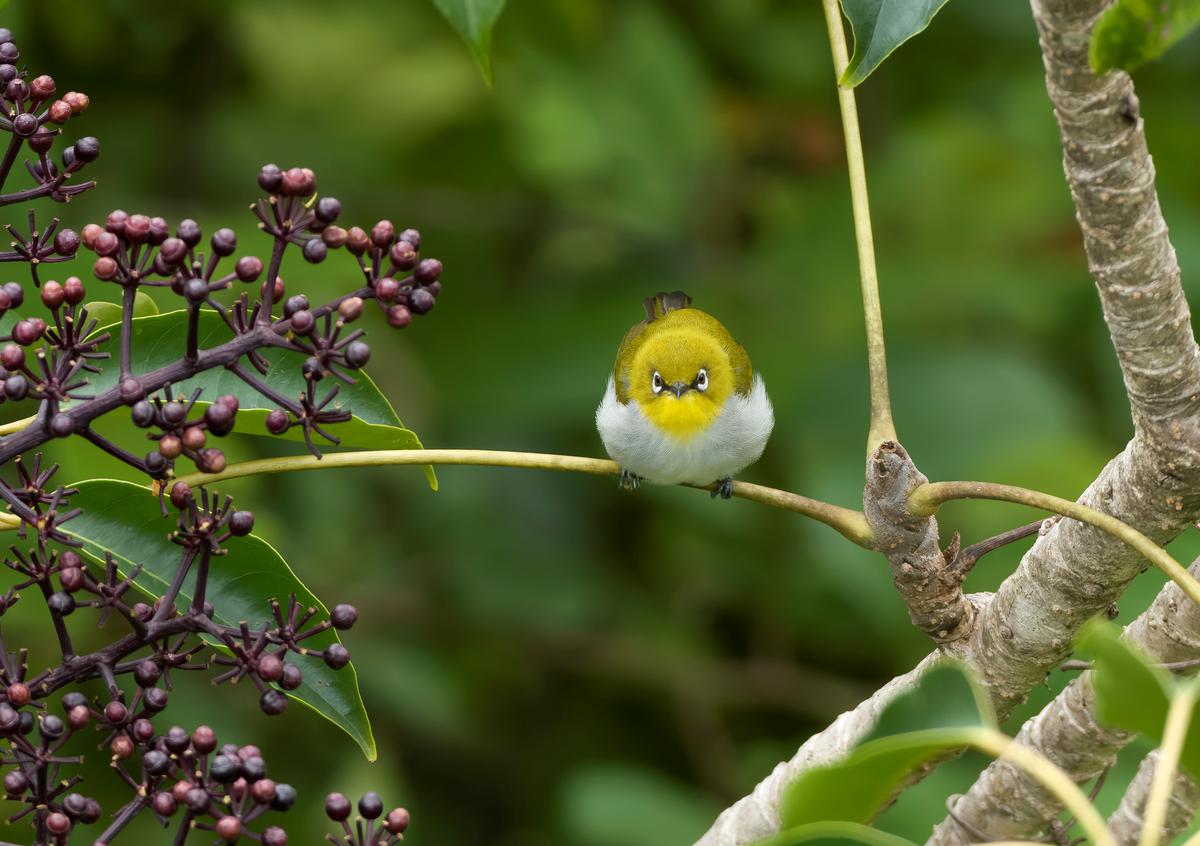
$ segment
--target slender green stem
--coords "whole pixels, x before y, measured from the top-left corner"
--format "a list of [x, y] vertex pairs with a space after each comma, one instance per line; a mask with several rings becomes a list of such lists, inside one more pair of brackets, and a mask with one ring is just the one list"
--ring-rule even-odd
[[1088, 798], [1069, 776], [1058, 767], [1034, 750], [1017, 742], [995, 729], [983, 728], [971, 732], [970, 746], [996, 757], [1003, 757], [1023, 770], [1060, 800], [1063, 804], [1077, 819], [1081, 827], [1095, 846], [1115, 846], [1115, 842], [1106, 825], [1104, 820]]
[[[882, 441], [897, 440], [890, 403], [885, 346], [864, 160], [854, 90], [838, 84], [838, 96], [843, 126], [850, 184], [853, 215], [858, 252], [867, 344], [870, 387], [871, 418], [867, 447], [868, 457]], [[849, 62], [846, 39], [838, 0], [823, 0], [836, 77], [841, 80]]]
[[1158, 846], [1163, 830], [1180, 758], [1198, 693], [1197, 682], [1193, 680], [1179, 687], [1172, 698], [1166, 721], [1158, 758], [1143, 815], [1143, 823], [1138, 846]]
[[[194, 474], [182, 476], [179, 480], [193, 486], [253, 475], [338, 468], [397, 465], [459, 465], [494, 466], [576, 472], [598, 475], [619, 475], [620, 467], [610, 460], [564, 455], [484, 450], [419, 449], [413, 450], [365, 451], [329, 454], [319, 458], [310, 455], [260, 459], [231, 465], [219, 474]], [[861, 512], [776, 489], [739, 481], [734, 481], [733, 496], [793, 511], [828, 525], [858, 545], [870, 548], [873, 536], [865, 517]], [[692, 486], [711, 491], [713, 486]]]
[[1179, 586], [1194, 601], [1200, 604], [1200, 583], [1177, 561], [1161, 547], [1141, 532], [1112, 516], [1075, 502], [1041, 492], [1010, 485], [968, 481], [930, 482], [917, 488], [909, 497], [910, 510], [916, 515], [925, 516], [932, 515], [943, 502], [960, 499], [983, 499], [1004, 501], [1022, 504], [1059, 514], [1091, 525], [1122, 541], [1141, 554]]
[[0, 425], [0, 436], [6, 435], [21, 431], [36, 421], [36, 415], [5, 423]]

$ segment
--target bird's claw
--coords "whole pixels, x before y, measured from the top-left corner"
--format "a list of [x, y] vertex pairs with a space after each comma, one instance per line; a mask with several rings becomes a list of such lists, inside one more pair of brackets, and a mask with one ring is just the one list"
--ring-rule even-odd
[[642, 480], [640, 477], [628, 470], [622, 468], [619, 483], [622, 490], [634, 490], [638, 489]]
[[717, 481], [715, 486], [710, 494], [711, 498], [717, 498], [718, 496], [723, 499], [730, 499], [733, 495], [733, 480], [731, 476], [727, 476]]

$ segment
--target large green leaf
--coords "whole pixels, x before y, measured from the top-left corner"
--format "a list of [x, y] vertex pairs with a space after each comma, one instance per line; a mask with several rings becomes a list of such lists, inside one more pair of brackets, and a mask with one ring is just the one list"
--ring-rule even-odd
[[1200, 22], [1200, 0], [1118, 0], [1103, 13], [1094, 27], [1089, 52], [1090, 63], [1095, 73], [1103, 73], [1118, 67], [1128, 70], [1158, 58], [1172, 46], [1191, 32]]
[[758, 842], [755, 846], [794, 846], [802, 843], [811, 846], [842, 846], [846, 844], [860, 844], [860, 846], [913, 846], [913, 842], [896, 835], [856, 823], [828, 821], [808, 824], [791, 828], [767, 839]]
[[864, 80], [900, 45], [925, 29], [947, 0], [842, 0], [842, 8], [851, 25], [854, 38], [853, 54], [840, 83], [853, 88]]
[[[157, 498], [145, 487], [115, 480], [89, 480], [73, 485], [80, 491], [70, 501], [84, 512], [64, 525], [64, 530], [83, 541], [83, 550], [93, 561], [104, 562], [106, 552], [113, 555], [123, 573], [128, 573], [136, 563], [143, 566], [136, 585], [154, 598], [162, 595], [177, 570], [182, 548], [170, 542], [167, 535], [175, 524], [162, 516]], [[284, 602], [293, 593], [301, 604], [319, 608], [313, 623], [329, 618], [327, 609], [302, 583], [279, 554], [265, 541], [253, 535], [230, 540], [228, 554], [211, 559], [206, 596], [216, 608], [215, 621], [232, 626], [244, 621], [253, 629], [272, 619], [268, 601], [272, 597]], [[318, 659], [302, 661], [303, 685], [289, 694], [347, 732], [373, 761], [376, 755], [375, 741], [359, 692], [356, 673], [353, 664], [335, 672]], [[318, 650], [338, 639], [332, 629], [310, 639], [311, 647]], [[180, 606], [192, 598], [192, 581], [180, 593]]]
[[[328, 428], [341, 439], [341, 448], [368, 449], [418, 449], [422, 446], [415, 433], [404, 427], [390, 403], [364, 371], [355, 373], [356, 385], [342, 385], [336, 403], [352, 412], [352, 420]], [[133, 319], [132, 367], [136, 373], [150, 372], [178, 360], [182, 353], [187, 330], [187, 310], [180, 310]], [[203, 388], [202, 402], [226, 394], [237, 396], [240, 408], [237, 420], [237, 433], [266, 436], [265, 419], [276, 406], [228, 370], [217, 367], [173, 386], [175, 392], [188, 394], [196, 388]], [[268, 372], [259, 378], [283, 396], [297, 397], [306, 389], [297, 355], [280, 349], [273, 349], [262, 352], [270, 364]], [[219, 345], [231, 337], [230, 330], [215, 312], [206, 310], [201, 313], [198, 337], [201, 349]], [[100, 393], [116, 384], [119, 370], [111, 363], [93, 379], [93, 389]], [[105, 327], [113, 336], [104, 346], [115, 355], [119, 347], [120, 325]], [[303, 438], [297, 426], [281, 437], [297, 441]], [[430, 486], [436, 490], [437, 481], [431, 466], [424, 469]], [[332, 380], [319, 388], [319, 395], [333, 387]]]
[[909, 774], [939, 754], [967, 745], [980, 729], [994, 729], [995, 721], [988, 702], [964, 668], [950, 662], [927, 671], [915, 689], [896, 698], [881, 714], [874, 731], [840, 763], [803, 772], [786, 790], [781, 805], [781, 827], [786, 830], [812, 823], [834, 821], [866, 824], [886, 806]]
[[[85, 305], [89, 318], [97, 320], [99, 326], [103, 327], [121, 323], [122, 308], [121, 304], [105, 301], [94, 301]], [[160, 313], [156, 303], [146, 292], [138, 291], [135, 295], [133, 313], [134, 318], [151, 316]]]
[[505, 5], [506, 0], [433, 0], [434, 4], [468, 46], [488, 85], [492, 85], [491, 47], [492, 31]]
[[[1148, 658], [1121, 638], [1119, 628], [1105, 621], [1093, 620], [1081, 631], [1077, 644], [1093, 656], [1092, 682], [1100, 721], [1115, 728], [1142, 734], [1154, 741], [1161, 742], [1171, 698], [1175, 695], [1181, 682], [1151, 663]], [[1193, 713], [1180, 758], [1181, 764], [1194, 774], [1200, 775], [1200, 714]], [[1181, 683], [1193, 683], [1190, 679]]]

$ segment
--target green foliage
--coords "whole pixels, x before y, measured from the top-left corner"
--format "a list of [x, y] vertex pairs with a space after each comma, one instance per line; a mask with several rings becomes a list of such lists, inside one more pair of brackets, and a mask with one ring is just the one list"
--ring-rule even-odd
[[[72, 485], [80, 491], [71, 501], [84, 512], [63, 526], [65, 530], [83, 542], [83, 552], [101, 566], [110, 552], [123, 575], [128, 575], [136, 564], [143, 566], [135, 584], [153, 598], [163, 595], [179, 565], [180, 547], [170, 542], [168, 532], [175, 527], [161, 513], [158, 499], [145, 487], [112, 480], [89, 480]], [[275, 549], [260, 538], [250, 534], [229, 545], [227, 554], [211, 558], [206, 598], [217, 608], [216, 622], [235, 626], [245, 621], [253, 632], [272, 619], [267, 599], [275, 598], [284, 603], [292, 593], [302, 606], [317, 608], [312, 625], [328, 619], [328, 612], [317, 597], [309, 591]], [[351, 736], [372, 761], [376, 755], [376, 746], [352, 664], [334, 672], [317, 658], [300, 664], [304, 679], [298, 689], [287, 694], [311, 708]], [[338, 639], [332, 628], [305, 642], [317, 651]], [[183, 608], [193, 597], [186, 583], [176, 603]]]
[[854, 39], [853, 54], [839, 84], [851, 87], [856, 86], [866, 79], [884, 60], [902, 44], [925, 29], [948, 0], [842, 0], [842, 8], [852, 27]]
[[995, 722], [987, 700], [965, 669], [958, 664], [946, 664], [929, 670], [914, 689], [896, 698], [883, 712], [871, 734], [842, 761], [830, 766], [811, 769], [801, 774], [787, 789], [781, 804], [781, 827], [786, 834], [793, 828], [819, 822], [838, 821], [863, 824], [870, 822], [888, 803], [908, 775], [939, 754], [968, 744], [972, 733], [982, 728], [994, 728]]
[[[119, 304], [106, 301], [96, 301], [85, 304], [90, 319], [96, 319], [98, 327], [106, 327], [120, 323], [121, 315], [121, 308]], [[156, 315], [159, 311], [156, 302], [142, 290], [135, 293], [134, 312], [134, 317], [144, 317]]]
[[491, 57], [492, 31], [505, 5], [506, 0], [433, 0], [434, 4], [468, 46], [486, 82], [490, 86], [493, 80]]
[[758, 846], [796, 846], [796, 844], [808, 844], [812, 846], [839, 846], [843, 844], [859, 844], [859, 846], [913, 846], [913, 841], [857, 823], [832, 821], [811, 823], [792, 828], [780, 834], [759, 842]]
[[[335, 404], [349, 409], [353, 415], [350, 421], [328, 427], [341, 441], [340, 447], [359, 449], [418, 449], [422, 446], [415, 433], [404, 427], [390, 403], [363, 370], [353, 374], [357, 384], [345, 385], [332, 379], [317, 387], [317, 395], [320, 399], [337, 384], [339, 391]], [[238, 398], [237, 432], [244, 434], [269, 436], [265, 428], [266, 415], [276, 407], [268, 399], [226, 369], [214, 369], [172, 386], [177, 395], [189, 396], [197, 387], [203, 389], [198, 407], [202, 409], [217, 396], [231, 394]], [[180, 340], [186, 336], [188, 313], [185, 309], [134, 319], [133, 370], [139, 373], [153, 371], [177, 360]], [[298, 366], [296, 354], [274, 348], [263, 353], [270, 364], [267, 374], [254, 373], [266, 384], [284, 396], [297, 397], [305, 391], [305, 382]], [[198, 337], [201, 349], [229, 340], [230, 331], [216, 312], [206, 310], [201, 312]], [[92, 380], [96, 392], [107, 390], [117, 383], [118, 368], [110, 366]], [[103, 347], [116, 357], [120, 341], [120, 326], [109, 326], [113, 338]], [[281, 437], [293, 441], [303, 441], [301, 427], [293, 427]], [[425, 472], [431, 487], [438, 487], [432, 467], [425, 466]], [[315, 440], [324, 447], [323, 440], [315, 436]]]
[[[1123, 730], [1144, 735], [1156, 742], [1161, 742], [1171, 699], [1181, 684], [1194, 684], [1192, 679], [1176, 679], [1163, 670], [1152, 665], [1146, 656], [1123, 640], [1118, 627], [1100, 620], [1092, 620], [1078, 637], [1078, 645], [1093, 656], [1092, 684], [1095, 691], [1098, 714], [1102, 722]], [[1195, 774], [1200, 774], [1200, 713], [1193, 712], [1180, 757], [1180, 764]]]
[[1194, 30], [1200, 22], [1200, 0], [1117, 0], [1101, 16], [1094, 27], [1089, 52], [1089, 60], [1094, 71], [1099, 74], [1118, 68], [1130, 70], [1162, 56], [1167, 50]]

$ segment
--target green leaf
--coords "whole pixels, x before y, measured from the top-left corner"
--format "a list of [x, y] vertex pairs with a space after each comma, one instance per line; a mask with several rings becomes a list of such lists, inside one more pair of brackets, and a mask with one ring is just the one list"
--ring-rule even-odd
[[[417, 449], [423, 448], [416, 434], [405, 428], [387, 399], [364, 371], [357, 371], [355, 385], [345, 385], [330, 379], [317, 388], [319, 397], [338, 383], [340, 390], [335, 403], [352, 411], [352, 420], [328, 428], [341, 440], [341, 448], [366, 449]], [[168, 365], [180, 357], [187, 330], [187, 310], [180, 310], [133, 319], [133, 370], [139, 373], [149, 372]], [[217, 367], [171, 387], [177, 392], [187, 394], [202, 387], [201, 408], [218, 395], [233, 394], [239, 401], [236, 432], [244, 434], [268, 436], [265, 426], [266, 417], [276, 406], [225, 368]], [[296, 354], [278, 348], [262, 351], [270, 366], [267, 374], [255, 376], [284, 396], [297, 397], [306, 389]], [[201, 312], [198, 337], [201, 349], [218, 345], [231, 338], [231, 332], [216, 312], [206, 310]], [[118, 368], [110, 366], [93, 379], [93, 389], [97, 394], [117, 384]], [[120, 325], [106, 327], [113, 337], [104, 347], [115, 355], [119, 347]], [[294, 441], [303, 441], [299, 427], [294, 427], [280, 437]], [[431, 466], [424, 466], [430, 487], [437, 490], [437, 480]]]
[[929, 670], [914, 689], [896, 698], [881, 715], [873, 732], [842, 761], [831, 766], [807, 770], [788, 786], [781, 805], [782, 829], [833, 820], [866, 824], [885, 807], [909, 774], [937, 755], [968, 744], [978, 730], [994, 728], [995, 720], [987, 700], [963, 667], [950, 663]]
[[[175, 576], [182, 549], [167, 538], [175, 523], [162, 516], [157, 498], [145, 487], [115, 480], [89, 480], [73, 485], [79, 492], [71, 498], [71, 505], [84, 511], [62, 527], [84, 543], [83, 552], [94, 561], [104, 563], [106, 551], [114, 556], [122, 573], [127, 575], [137, 563], [144, 567], [135, 584], [152, 597], [160, 597]], [[232, 540], [227, 554], [211, 559], [206, 596], [217, 610], [213, 620], [226, 625], [237, 625], [244, 620], [253, 630], [272, 619], [267, 600], [274, 597], [284, 604], [293, 592], [302, 605], [318, 608], [312, 624], [328, 619], [328, 611], [306, 587], [274, 548], [260, 538], [253, 535]], [[317, 658], [300, 663], [304, 678], [301, 687], [288, 694], [344, 730], [361, 747], [368, 758], [374, 760], [377, 753], [371, 727], [358, 689], [357, 674], [352, 664], [336, 672]], [[336, 631], [328, 630], [305, 642], [318, 650], [337, 640]], [[192, 581], [180, 591], [180, 607], [192, 600]]]
[[864, 846], [913, 846], [913, 842], [896, 835], [856, 823], [827, 821], [808, 824], [791, 828], [762, 841], [758, 841], [754, 846], [792, 846], [803, 843], [812, 846], [840, 846], [844, 844], [860, 844]]
[[[120, 304], [106, 301], [95, 301], [85, 305], [89, 318], [97, 319], [99, 327], [108, 327], [119, 324], [121, 320], [122, 308]], [[135, 318], [151, 316], [158, 314], [159, 310], [155, 301], [146, 293], [139, 291], [135, 294], [133, 314]]]
[[491, 59], [492, 31], [505, 5], [506, 0], [433, 0], [434, 4], [468, 46], [488, 86], [493, 82]]
[[[1109, 726], [1144, 735], [1156, 742], [1161, 742], [1171, 698], [1177, 693], [1180, 683], [1165, 671], [1152, 665], [1149, 659], [1120, 637], [1120, 628], [1099, 619], [1088, 622], [1077, 639], [1078, 646], [1090, 653], [1093, 659], [1092, 682], [1100, 721]], [[1181, 764], [1194, 774], [1200, 775], [1200, 714], [1193, 713], [1181, 755]]]
[[1160, 57], [1172, 46], [1191, 32], [1200, 22], [1200, 0], [1118, 0], [1101, 15], [1093, 30], [1089, 51], [1090, 64], [1097, 75], [1119, 67], [1128, 70]]
[[900, 45], [925, 29], [947, 0], [842, 0], [843, 12], [850, 22], [854, 38], [854, 52], [839, 84], [850, 87], [859, 85]]

